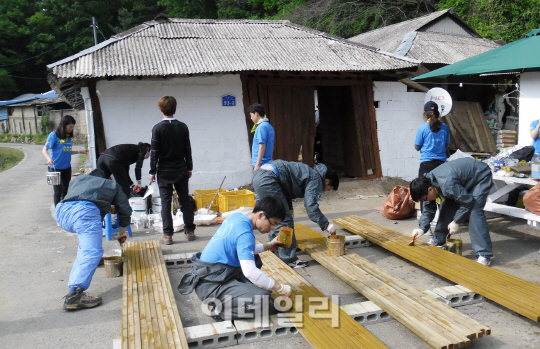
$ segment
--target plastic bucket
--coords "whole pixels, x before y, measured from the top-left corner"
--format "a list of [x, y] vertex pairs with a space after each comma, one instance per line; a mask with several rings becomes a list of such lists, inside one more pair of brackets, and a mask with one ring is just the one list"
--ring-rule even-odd
[[50, 185], [60, 185], [60, 174], [62, 173], [54, 171], [56, 172], [47, 172], [47, 184]]
[[152, 197], [151, 201], [152, 203], [152, 212], [155, 213], [160, 213], [162, 209], [161, 198], [159, 197]]
[[112, 257], [105, 257], [104, 259], [105, 273], [106, 277], [112, 278], [113, 277], [118, 277], [123, 275], [123, 257], [119, 256], [114, 256]]
[[129, 198], [129, 202], [130, 206], [132, 209], [134, 214], [138, 214], [145, 213], [147, 208], [146, 200], [144, 198], [140, 197], [131, 197], [133, 198]]
[[345, 252], [345, 236], [339, 235], [331, 235], [331, 236], [327, 238], [327, 242], [328, 252], [330, 256], [342, 256]]

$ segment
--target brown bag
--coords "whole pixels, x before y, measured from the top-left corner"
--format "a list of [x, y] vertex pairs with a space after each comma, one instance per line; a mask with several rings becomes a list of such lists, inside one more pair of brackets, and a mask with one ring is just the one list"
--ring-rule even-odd
[[384, 204], [383, 214], [386, 218], [396, 220], [409, 218], [413, 216], [415, 212], [414, 205], [408, 188], [401, 186], [395, 186], [392, 191], [387, 198]]
[[524, 196], [523, 199], [523, 203], [525, 207], [526, 210], [535, 214], [540, 215], [540, 183], [531, 188]]

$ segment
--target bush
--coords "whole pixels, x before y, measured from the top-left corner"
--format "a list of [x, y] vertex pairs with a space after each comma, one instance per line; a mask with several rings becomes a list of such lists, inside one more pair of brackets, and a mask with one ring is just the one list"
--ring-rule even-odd
[[52, 130], [52, 122], [49, 118], [50, 110], [52, 110], [52, 108], [51, 107], [47, 107], [43, 110], [43, 114], [39, 125], [41, 135], [48, 135]]

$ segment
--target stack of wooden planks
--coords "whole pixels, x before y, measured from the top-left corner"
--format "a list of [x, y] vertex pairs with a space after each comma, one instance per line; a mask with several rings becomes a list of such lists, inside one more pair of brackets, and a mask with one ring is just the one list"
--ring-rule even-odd
[[455, 150], [459, 149], [465, 152], [472, 152], [493, 154], [498, 152], [494, 137], [492, 135], [479, 103], [473, 102], [454, 102], [450, 113], [440, 119], [442, 122], [446, 123], [450, 130], [451, 140], [449, 148]]
[[435, 348], [461, 348], [471, 344], [471, 339], [480, 338], [485, 334], [490, 334], [490, 330], [464, 315], [420, 291], [359, 256], [346, 250], [345, 255], [338, 257], [328, 255], [325, 238], [318, 233], [301, 224], [295, 224], [295, 234], [299, 248], [308, 254], [323, 266], [339, 277]]
[[161, 249], [158, 241], [149, 241], [145, 242], [126, 242], [123, 247], [124, 251], [122, 309], [122, 349], [141, 348], [178, 348], [187, 349], [188, 346], [176, 303], [174, 297]]
[[349, 216], [334, 220], [334, 223], [414, 263], [465, 287], [536, 322], [540, 321], [540, 286], [490, 267], [479, 264], [475, 261], [418, 241], [414, 246], [408, 246], [411, 238], [357, 216]]
[[[349, 349], [358, 348], [387, 348], [384, 344], [348, 315], [313, 286], [271, 252], [260, 253], [263, 264], [263, 271], [269, 276], [292, 287], [293, 292], [291, 300], [295, 300], [296, 295], [302, 295], [302, 305], [295, 304], [288, 313], [302, 313], [302, 326], [296, 327], [313, 348], [345, 348]], [[310, 312], [310, 307], [321, 306], [321, 298], [326, 298], [329, 309]], [[333, 327], [333, 321], [336, 321], [336, 316], [339, 322], [338, 326]]]

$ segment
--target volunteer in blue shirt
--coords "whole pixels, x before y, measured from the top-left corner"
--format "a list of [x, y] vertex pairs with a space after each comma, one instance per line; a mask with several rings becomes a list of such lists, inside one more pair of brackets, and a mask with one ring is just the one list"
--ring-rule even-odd
[[532, 122], [530, 126], [530, 130], [531, 136], [533, 140], [533, 146], [535, 150], [535, 153], [540, 154], [540, 137], [538, 137], [539, 133], [540, 125], [540, 120], [536, 120]]
[[48, 137], [42, 152], [47, 161], [49, 172], [60, 172], [60, 185], [53, 185], [54, 193], [54, 203], [55, 207], [66, 195], [71, 177], [71, 158], [72, 154], [88, 154], [88, 150], [82, 150], [72, 151], [72, 144], [73, 130], [76, 123], [75, 119], [71, 115], [66, 115], [62, 117], [56, 130], [50, 133]]
[[268, 233], [285, 218], [286, 211], [284, 206], [280, 200], [273, 196], [267, 196], [256, 203], [252, 212], [247, 215], [236, 213], [229, 216], [213, 236], [202, 252], [193, 256], [190, 273], [183, 277], [178, 287], [179, 292], [185, 295], [189, 294], [194, 290], [200, 300], [210, 307], [210, 315], [219, 320], [228, 320], [242, 318], [253, 318], [254, 314], [270, 314], [275, 313], [270, 296], [273, 290], [285, 297], [291, 297], [291, 287], [274, 280], [261, 271], [262, 262], [258, 254], [270, 250], [274, 250], [281, 244], [276, 237], [269, 243], [257, 244], [254, 234], [255, 228], [264, 234]]
[[260, 104], [254, 104], [248, 107], [251, 119], [254, 123], [252, 133], [255, 132], [252, 148], [252, 164], [254, 172], [259, 170], [259, 168], [272, 160], [273, 149], [275, 137], [274, 128], [270, 125], [269, 121], [266, 117], [264, 107]]
[[[415, 149], [421, 152], [420, 161], [420, 165], [418, 177], [423, 177], [424, 174], [429, 172], [445, 162], [447, 158], [446, 153], [446, 147], [450, 140], [450, 134], [448, 126], [440, 121], [439, 116], [438, 105], [432, 101], [428, 101], [424, 106], [424, 111], [423, 116], [426, 121], [417, 131], [415, 142]], [[434, 206], [432, 209], [437, 210], [436, 203], [431, 201], [424, 201], [421, 208], [422, 213], [425, 205]]]

